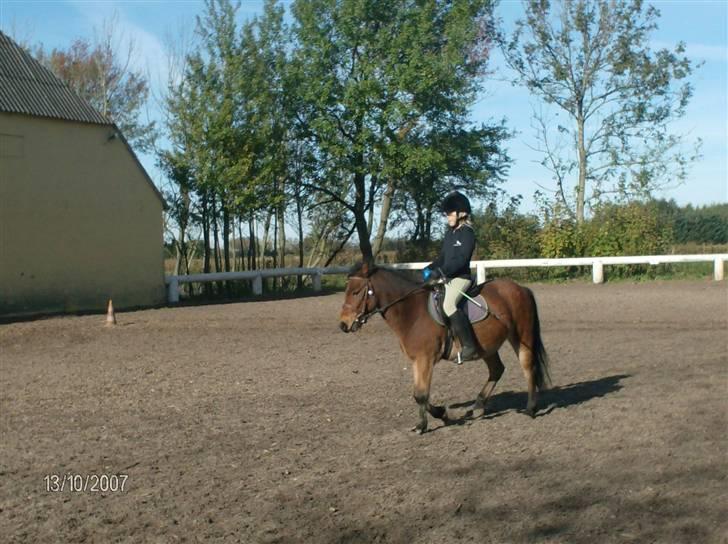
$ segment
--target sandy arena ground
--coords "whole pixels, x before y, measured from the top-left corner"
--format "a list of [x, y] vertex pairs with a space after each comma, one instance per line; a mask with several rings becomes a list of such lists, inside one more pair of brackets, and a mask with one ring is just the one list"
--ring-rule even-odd
[[[119, 313], [117, 327], [104, 328], [104, 316], [69, 317], [0, 325], [0, 540], [7, 542], [308, 542], [497, 543], [726, 542], [728, 533], [728, 291], [726, 282], [688, 282], [534, 285], [555, 388], [542, 397], [540, 416], [533, 420], [519, 412], [526, 404], [525, 381], [510, 346], [501, 352], [507, 367], [486, 418], [447, 427], [430, 418], [431, 431], [420, 437], [409, 430], [417, 420], [417, 407], [411, 396], [411, 370], [386, 322], [376, 316], [357, 335], [340, 333], [337, 318], [343, 295]], [[473, 400], [488, 376], [484, 363], [459, 367], [442, 361], [435, 370], [432, 401], [451, 405]], [[75, 491], [88, 474], [89, 486], [127, 475], [123, 491]]]

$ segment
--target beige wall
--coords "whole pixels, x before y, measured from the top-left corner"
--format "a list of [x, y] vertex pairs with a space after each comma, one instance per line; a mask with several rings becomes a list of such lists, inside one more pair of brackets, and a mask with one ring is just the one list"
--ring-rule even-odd
[[164, 301], [162, 202], [121, 138], [108, 139], [114, 131], [113, 127], [54, 120], [0, 112], [0, 315], [104, 309], [108, 298], [113, 298], [116, 308], [159, 304]]

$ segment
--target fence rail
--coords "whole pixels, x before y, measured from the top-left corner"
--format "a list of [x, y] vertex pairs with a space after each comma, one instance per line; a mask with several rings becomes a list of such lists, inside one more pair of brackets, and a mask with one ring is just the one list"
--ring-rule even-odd
[[[598, 284], [604, 282], [604, 265], [643, 264], [655, 265], [673, 263], [714, 262], [714, 280], [719, 281], [724, 280], [724, 262], [728, 260], [728, 253], [724, 254], [629, 256], [617, 257], [585, 257], [579, 258], [491, 260], [471, 261], [471, 268], [476, 270], [478, 281], [483, 283], [487, 278], [487, 268], [512, 268], [582, 266], [592, 266], [593, 283]], [[257, 295], [262, 294], [262, 279], [289, 276], [311, 276], [314, 290], [321, 291], [321, 282], [323, 275], [347, 274], [350, 267], [329, 267], [327, 268], [280, 268], [249, 271], [183, 275], [171, 275], [166, 277], [168, 303], [179, 303], [179, 286], [183, 283], [241, 280], [252, 280], [253, 293]], [[389, 264], [393, 268], [407, 270], [416, 270], [424, 268], [429, 262]]]

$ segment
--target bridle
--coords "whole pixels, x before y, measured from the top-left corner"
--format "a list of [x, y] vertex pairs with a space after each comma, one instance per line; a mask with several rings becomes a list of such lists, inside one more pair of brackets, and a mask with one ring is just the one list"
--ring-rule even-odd
[[364, 325], [372, 315], [379, 313], [386, 319], [385, 312], [394, 305], [404, 300], [416, 292], [427, 290], [427, 287], [423, 286], [416, 287], [393, 301], [380, 308], [376, 306], [371, 310], [367, 311], [367, 303], [370, 296], [374, 297], [374, 290], [369, 277], [363, 278], [359, 276], [350, 276], [350, 279], [357, 279], [366, 281], [366, 286], [361, 301], [355, 308], [352, 304], [346, 303], [343, 305], [357, 311], [361, 306], [361, 310], [357, 314], [354, 321], [360, 327]]

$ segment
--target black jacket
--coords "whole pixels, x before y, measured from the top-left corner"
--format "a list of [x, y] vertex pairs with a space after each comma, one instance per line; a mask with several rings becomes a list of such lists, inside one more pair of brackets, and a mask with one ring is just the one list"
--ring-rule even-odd
[[475, 246], [475, 237], [473, 229], [468, 224], [463, 224], [460, 228], [456, 229], [448, 228], [444, 238], [442, 248], [437, 259], [429, 265], [429, 269], [434, 269], [439, 268], [448, 279], [457, 277], [470, 278], [470, 262]]

